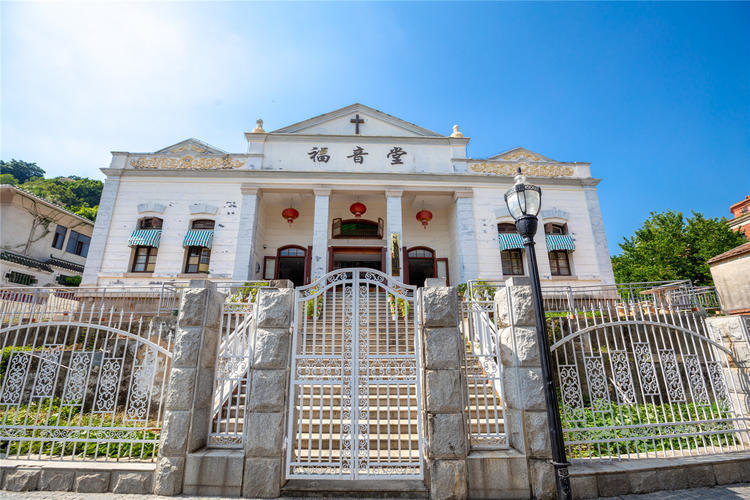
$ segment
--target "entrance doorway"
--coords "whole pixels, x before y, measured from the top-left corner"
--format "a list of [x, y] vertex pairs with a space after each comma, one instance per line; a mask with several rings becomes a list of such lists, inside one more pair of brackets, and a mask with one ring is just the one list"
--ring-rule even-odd
[[331, 247], [329, 250], [330, 256], [329, 271], [347, 268], [369, 268], [384, 272], [385, 266], [385, 247]]
[[436, 277], [435, 252], [428, 247], [412, 247], [407, 250], [407, 259], [408, 284], [423, 287], [426, 279]]
[[303, 286], [305, 279], [306, 258], [307, 254], [306, 250], [302, 247], [292, 245], [278, 248], [277, 257], [277, 279], [287, 279], [293, 282], [295, 286]]

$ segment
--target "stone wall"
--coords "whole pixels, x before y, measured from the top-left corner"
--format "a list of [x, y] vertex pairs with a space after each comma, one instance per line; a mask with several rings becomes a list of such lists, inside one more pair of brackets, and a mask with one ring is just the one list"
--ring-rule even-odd
[[500, 345], [505, 408], [504, 421], [510, 447], [526, 457], [526, 470], [530, 494], [535, 498], [553, 498], [555, 494], [554, 473], [551, 463], [551, 452], [542, 373], [534, 314], [534, 309], [529, 277], [514, 277], [507, 280], [504, 288], [498, 289], [495, 296]]
[[269, 288], [260, 290], [258, 294], [258, 313], [254, 346], [251, 360], [250, 381], [244, 426], [245, 432], [244, 467], [242, 496], [257, 498], [275, 498], [281, 494], [283, 443], [285, 432], [285, 416], [291, 340], [290, 330], [294, 292], [291, 288], [279, 289]]
[[458, 327], [458, 314], [457, 293], [455, 287], [436, 287], [422, 289], [423, 319], [423, 392], [426, 423], [425, 449], [427, 468], [426, 474], [431, 499], [467, 499], [466, 458], [469, 448], [463, 397], [465, 384], [461, 370], [462, 345]]
[[164, 416], [154, 484], [154, 493], [162, 495], [178, 495], [182, 490], [187, 454], [205, 447], [209, 423], [216, 351], [224, 295], [218, 292], [214, 284], [207, 281], [193, 281], [183, 294], [180, 306], [169, 381], [164, 402]]

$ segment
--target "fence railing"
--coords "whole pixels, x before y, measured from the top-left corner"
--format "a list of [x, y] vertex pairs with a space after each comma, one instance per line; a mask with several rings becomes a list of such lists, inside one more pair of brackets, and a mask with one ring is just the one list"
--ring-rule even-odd
[[226, 282], [217, 284], [217, 290], [227, 295], [222, 307], [221, 323], [217, 348], [211, 412], [208, 435], [208, 447], [239, 448], [243, 446], [243, 429], [249, 380], [250, 358], [253, 348], [257, 307], [256, 298], [259, 290], [268, 286], [268, 282]]
[[0, 326], [55, 320], [63, 320], [84, 311], [91, 315], [98, 313], [105, 316], [123, 313], [127, 316], [148, 317], [174, 315], [179, 305], [181, 290], [187, 286], [187, 282], [171, 282], [152, 286], [61, 287], [16, 287], [0, 288]]
[[465, 300], [460, 303], [460, 327], [465, 351], [463, 368], [466, 382], [466, 405], [467, 425], [472, 449], [494, 449], [508, 447], [508, 442], [504, 422], [504, 401], [502, 387], [502, 366], [500, 362], [500, 355], [494, 301], [480, 300]]
[[172, 308], [177, 299], [177, 294], [165, 293], [161, 286], [117, 289], [87, 288], [60, 288], [0, 289], [0, 454], [9, 458], [82, 460], [152, 460], [156, 458], [162, 421], [162, 404], [171, 362], [174, 321], [169, 318], [155, 318], [161, 304]]
[[714, 287], [694, 287], [689, 280], [625, 283], [607, 285], [571, 286], [550, 286], [546, 285], [542, 287], [545, 312], [564, 312], [578, 309], [605, 308], [615, 308], [619, 304], [638, 304], [642, 307], [649, 307], [655, 309], [682, 310], [716, 310], [721, 307]]
[[750, 422], [741, 402], [745, 396], [735, 385], [730, 369], [734, 365], [730, 352], [720, 339], [711, 339], [702, 314], [683, 308], [679, 301], [661, 304], [617, 301], [586, 308], [578, 304], [565, 315], [548, 318], [548, 330], [559, 393], [563, 432], [569, 459], [641, 458], [706, 454], [747, 449], [750, 444]]

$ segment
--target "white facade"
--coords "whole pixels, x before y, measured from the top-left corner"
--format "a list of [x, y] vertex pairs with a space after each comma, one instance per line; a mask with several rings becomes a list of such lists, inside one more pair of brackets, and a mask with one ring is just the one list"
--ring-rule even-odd
[[61, 277], [81, 276], [94, 226], [93, 222], [16, 187], [9, 185], [0, 185], [0, 283], [4, 286], [57, 286]]
[[[265, 132], [261, 126], [246, 134], [247, 152], [230, 155], [192, 138], [154, 153], [114, 152], [111, 166], [103, 170], [107, 177], [83, 281], [88, 284], [128, 283], [140, 284], [201, 277], [239, 281], [279, 277], [303, 265], [305, 282], [338, 267], [364, 263], [407, 279], [410, 272], [419, 277], [415, 265], [427, 269], [431, 264], [408, 257], [415, 246], [432, 253], [432, 274], [445, 275], [453, 285], [471, 279], [499, 279], [504, 277], [497, 224], [510, 221], [502, 195], [513, 183], [513, 175], [518, 167], [543, 190], [543, 203], [536, 243], [541, 276], [544, 282], [590, 284], [614, 282], [596, 190], [598, 180], [591, 177], [589, 163], [558, 162], [519, 147], [486, 160], [466, 157], [467, 139], [457, 129], [449, 136], [437, 134], [358, 103], [272, 132]], [[207, 274], [187, 272], [187, 251], [183, 240], [196, 219], [215, 221]], [[163, 221], [153, 269], [148, 271], [134, 267], [136, 249], [131, 237], [144, 219], [155, 217]], [[575, 244], [575, 250], [567, 251], [570, 275], [553, 275], [545, 246], [544, 224], [562, 224]], [[382, 237], [354, 237], [346, 231], [362, 229], [350, 211], [351, 204], [359, 202], [367, 207], [361, 218], [382, 224]], [[279, 249], [291, 246], [305, 260], [284, 259]], [[290, 225], [280, 214], [286, 208], [294, 208], [300, 215]], [[415, 217], [424, 209], [433, 215], [425, 228]], [[342, 234], [334, 234], [336, 219], [344, 220]]]

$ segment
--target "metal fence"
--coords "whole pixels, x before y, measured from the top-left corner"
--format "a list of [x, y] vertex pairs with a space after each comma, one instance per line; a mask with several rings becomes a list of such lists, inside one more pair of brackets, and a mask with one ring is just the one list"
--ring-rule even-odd
[[162, 402], [171, 363], [174, 319], [155, 317], [160, 312], [171, 311], [179, 297], [177, 293], [166, 293], [162, 286], [129, 288], [123, 287], [114, 290], [99, 288], [22, 288], [0, 289], [0, 454], [10, 458], [77, 460], [155, 460], [162, 421]]
[[597, 306], [585, 308], [578, 303], [564, 315], [548, 318], [548, 327], [554, 368], [557, 378], [564, 437], [569, 458], [586, 459], [640, 458], [707, 454], [747, 449], [750, 439], [750, 421], [743, 408], [743, 396], [736, 386], [729, 367], [737, 366], [722, 339], [712, 339], [701, 314], [683, 308], [680, 302], [603, 302]]
[[504, 401], [502, 387], [502, 366], [500, 362], [500, 351], [494, 301], [480, 300], [463, 300], [459, 304], [461, 315], [459, 324], [465, 349], [463, 364], [466, 383], [466, 392], [465, 396], [467, 424], [472, 449], [491, 449], [506, 448], [508, 444], [504, 421]]
[[182, 289], [187, 286], [187, 282], [171, 282], [150, 286], [65, 287], [16, 287], [0, 288], [0, 326], [24, 323], [64, 319], [84, 311], [89, 314], [101, 313], [102, 317], [122, 313], [127, 316], [146, 317], [176, 315]]
[[624, 283], [605, 285], [575, 286], [542, 286], [545, 312], [562, 312], [580, 309], [603, 308], [615, 308], [619, 305], [636, 304], [640, 307], [656, 310], [678, 310], [685, 311], [708, 310], [718, 310], [720, 306], [719, 298], [714, 287], [694, 287], [689, 280]]
[[260, 289], [268, 286], [268, 282], [244, 282], [240, 283], [221, 283], [217, 285], [217, 290], [227, 295], [222, 307], [221, 323], [217, 348], [210, 425], [208, 435], [208, 447], [243, 448], [243, 428], [249, 381], [250, 356], [253, 348], [257, 310], [256, 296]]

